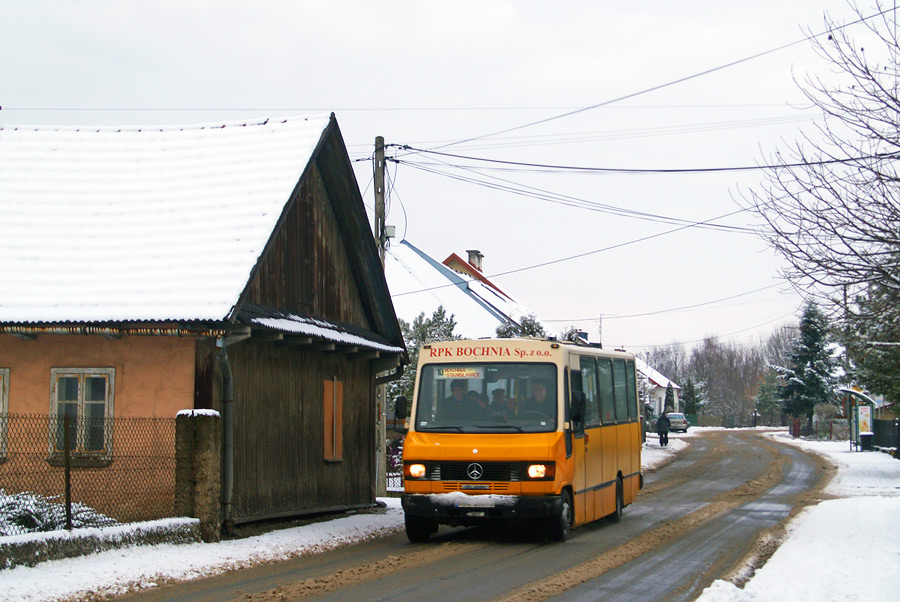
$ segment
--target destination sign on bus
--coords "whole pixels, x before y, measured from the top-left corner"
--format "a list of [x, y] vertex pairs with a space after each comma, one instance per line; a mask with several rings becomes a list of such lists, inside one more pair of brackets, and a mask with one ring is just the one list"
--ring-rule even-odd
[[483, 372], [482, 367], [446, 367], [438, 370], [438, 378], [451, 379], [455, 379], [459, 378], [466, 379], [477, 379], [482, 378]]

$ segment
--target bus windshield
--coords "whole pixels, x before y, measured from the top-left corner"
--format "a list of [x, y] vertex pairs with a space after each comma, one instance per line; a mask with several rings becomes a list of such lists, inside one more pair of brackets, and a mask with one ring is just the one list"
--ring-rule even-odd
[[445, 364], [428, 364], [421, 366], [417, 377], [419, 381], [419, 393], [414, 425], [417, 431], [498, 433], [523, 432], [548, 432], [556, 430], [558, 412], [556, 367], [552, 364], [526, 363], [451, 363]]

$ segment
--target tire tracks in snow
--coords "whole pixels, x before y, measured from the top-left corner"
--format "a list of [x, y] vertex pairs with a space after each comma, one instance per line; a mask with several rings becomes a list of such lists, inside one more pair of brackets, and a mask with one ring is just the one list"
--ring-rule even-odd
[[[566, 570], [523, 586], [498, 597], [492, 598], [490, 602], [535, 602], [563, 595], [568, 590], [599, 577], [606, 573], [671, 542], [686, 533], [748, 502], [761, 497], [784, 478], [784, 468], [791, 461], [785, 454], [776, 452], [763, 473], [758, 477], [713, 497], [709, 503], [677, 519], [669, 521], [589, 560]], [[668, 480], [643, 494], [653, 495], [689, 478], [690, 473], [702, 470], [704, 465], [714, 463], [721, 452], [722, 445], [715, 445], [708, 455], [708, 459], [684, 468], [675, 480]]]

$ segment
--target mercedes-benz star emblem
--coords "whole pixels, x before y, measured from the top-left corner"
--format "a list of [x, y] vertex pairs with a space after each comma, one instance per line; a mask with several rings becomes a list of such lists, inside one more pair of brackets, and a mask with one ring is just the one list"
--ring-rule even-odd
[[467, 474], [471, 480], [478, 480], [482, 477], [484, 472], [483, 468], [480, 464], [476, 463], [470, 463], [467, 468]]

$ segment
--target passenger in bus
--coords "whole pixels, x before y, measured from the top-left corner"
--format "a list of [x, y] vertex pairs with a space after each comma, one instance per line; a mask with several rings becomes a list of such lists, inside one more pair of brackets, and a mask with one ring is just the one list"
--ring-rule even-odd
[[513, 408], [511, 403], [507, 396], [505, 389], [501, 388], [492, 390], [492, 399], [489, 405], [489, 413], [492, 415], [500, 415], [507, 416], [511, 414]]
[[542, 380], [535, 380], [532, 386], [532, 397], [526, 400], [519, 413], [530, 412], [538, 412], [543, 414], [550, 418], [555, 417], [556, 413], [556, 409], [555, 402], [550, 394], [546, 381]]
[[469, 406], [474, 409], [478, 417], [485, 416], [489, 410], [489, 403], [486, 395], [475, 391], [470, 391], [465, 395], [470, 402]]
[[443, 400], [437, 409], [435, 419], [441, 421], [452, 422], [470, 419], [473, 415], [474, 410], [472, 400], [467, 397], [468, 387], [465, 380], [461, 379], [456, 379], [451, 382], [451, 395]]

